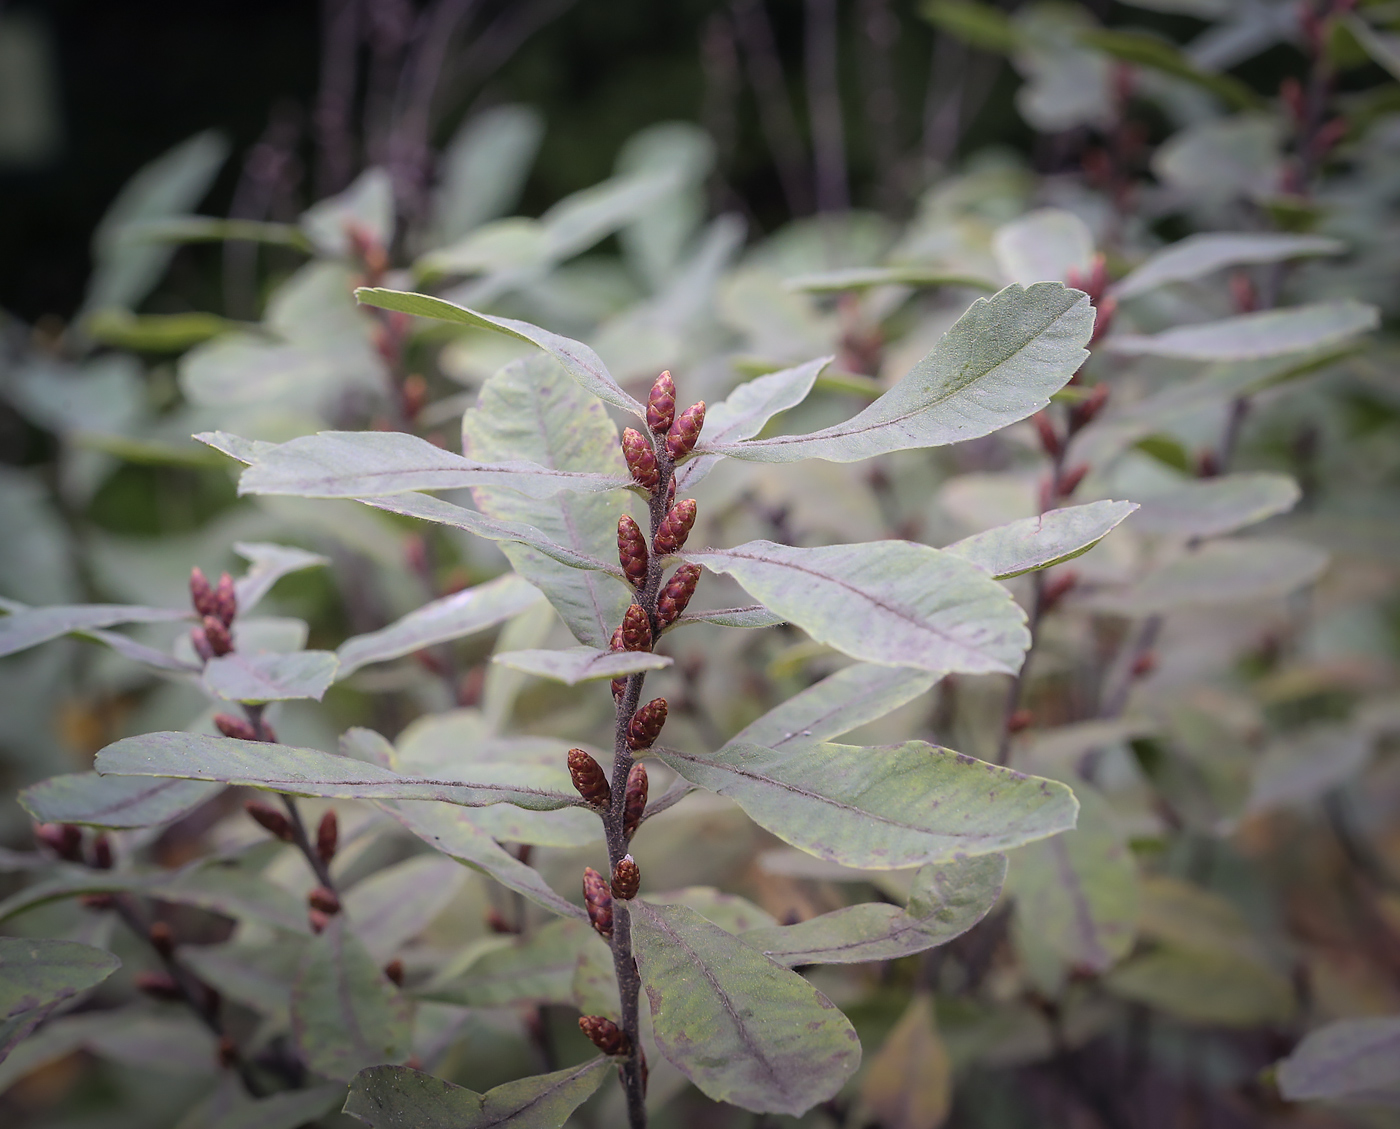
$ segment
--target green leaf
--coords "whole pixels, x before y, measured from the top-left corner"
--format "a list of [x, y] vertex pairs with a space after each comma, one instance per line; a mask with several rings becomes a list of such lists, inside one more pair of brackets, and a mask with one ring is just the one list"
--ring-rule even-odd
[[727, 627], [745, 629], [754, 629], [779, 625], [786, 621], [780, 616], [776, 615], [759, 604], [740, 607], [685, 612], [675, 621], [672, 627], [698, 623], [704, 623]]
[[297, 548], [267, 543], [235, 542], [233, 546], [234, 551], [250, 562], [250, 569], [235, 583], [238, 611], [242, 616], [255, 607], [282, 577], [306, 569], [330, 564], [329, 558]]
[[350, 931], [342, 914], [332, 917], [322, 933], [307, 944], [291, 997], [292, 1030], [297, 1049], [310, 1069], [328, 1078], [347, 1081], [363, 1068], [404, 1058], [409, 1054], [410, 1006], [385, 976], [376, 962]]
[[1082, 31], [1078, 37], [1083, 44], [1119, 60], [1155, 70], [1189, 82], [1211, 92], [1235, 109], [1245, 110], [1259, 107], [1263, 101], [1248, 86], [1229, 75], [1209, 72], [1196, 67], [1185, 54], [1168, 42], [1155, 36], [1137, 32], [1095, 28]]
[[659, 894], [647, 894], [647, 901], [654, 905], [683, 905], [698, 913], [708, 921], [729, 933], [738, 935], [753, 930], [775, 927], [779, 924], [773, 916], [746, 899], [708, 886], [696, 886]]
[[1078, 807], [1072, 792], [1064, 784], [1025, 775], [915, 740], [902, 745], [868, 748], [825, 743], [794, 754], [734, 743], [708, 756], [668, 749], [657, 751], [661, 760], [691, 782], [732, 799], [757, 823], [791, 845], [829, 861], [851, 867], [890, 870], [998, 852], [1073, 828]]
[[1290, 1101], [1318, 1100], [1393, 1106], [1400, 1105], [1400, 1016], [1378, 1016], [1335, 1021], [1308, 1033], [1290, 1055], [1276, 1065], [1276, 1079], [1281, 1096]]
[[236, 323], [213, 314], [199, 312], [165, 315], [135, 315], [122, 307], [96, 311], [83, 322], [83, 330], [96, 342], [116, 348], [139, 352], [162, 353], [178, 353], [236, 327]]
[[1400, 35], [1378, 33], [1362, 16], [1355, 14], [1342, 14], [1339, 19], [1352, 34], [1365, 53], [1377, 64], [1387, 71], [1393, 79], [1400, 80]]
[[572, 919], [552, 921], [528, 934], [479, 951], [467, 967], [453, 971], [415, 993], [419, 998], [470, 1007], [492, 1007], [572, 1003], [576, 965], [587, 955], [612, 965], [609, 947], [587, 922]]
[[488, 832], [475, 825], [467, 811], [441, 803], [399, 803], [380, 805], [394, 818], [407, 829], [441, 852], [487, 876], [551, 912], [567, 917], [586, 918], [585, 910], [556, 893], [537, 871], [500, 846]]
[[384, 868], [355, 884], [343, 898], [344, 912], [361, 943], [381, 965], [390, 960], [404, 943], [418, 936], [454, 899], [468, 875], [455, 860], [435, 853], [425, 853]]
[[287, 247], [310, 253], [314, 248], [301, 230], [290, 224], [239, 219], [223, 219], [199, 215], [184, 215], [166, 219], [134, 222], [124, 227], [121, 233], [122, 243], [194, 243], [236, 241], [251, 242]]
[[544, 122], [538, 111], [524, 104], [499, 105], [468, 118], [453, 137], [442, 157], [442, 180], [436, 202], [437, 231], [444, 241], [456, 240], [485, 222], [506, 213], [518, 198], [544, 133]]
[[363, 304], [414, 315], [495, 330], [539, 347], [555, 358], [580, 385], [604, 401], [644, 419], [643, 406], [619, 386], [593, 350], [583, 343], [548, 332], [526, 322], [483, 314], [435, 297], [390, 289], [361, 287], [355, 291], [356, 298]]
[[1105, 979], [1106, 986], [1117, 996], [1153, 1007], [1189, 1023], [1239, 1027], [1286, 1023], [1293, 1011], [1292, 991], [1287, 980], [1263, 965], [1221, 953], [1208, 953], [1165, 946], [1132, 958], [1111, 971]]
[[377, 166], [365, 170], [344, 190], [315, 204], [302, 215], [300, 223], [303, 231], [321, 254], [338, 258], [352, 258], [355, 250], [349, 231], [353, 225], [382, 247], [391, 247], [394, 240], [395, 218], [394, 186], [388, 170]]
[[[477, 406], [463, 415], [463, 446], [472, 456], [492, 461], [527, 459], [554, 470], [628, 477], [616, 428], [598, 399], [570, 380], [559, 365], [543, 357], [533, 357], [506, 366], [483, 384]], [[556, 543], [593, 560], [616, 561], [616, 524], [627, 508], [627, 496], [621, 493], [597, 494], [560, 493], [538, 501], [507, 491], [479, 487], [472, 493], [478, 509], [491, 519], [528, 525]], [[542, 590], [581, 644], [605, 649], [631, 598], [630, 590], [590, 571], [581, 571], [537, 545], [505, 545], [503, 549], [518, 573]]]
[[213, 1075], [217, 1068], [217, 1049], [214, 1037], [192, 1014], [177, 1012], [166, 1014], [145, 1014], [123, 1011], [65, 1016], [52, 1020], [14, 1050], [0, 1067], [0, 1093], [36, 1069], [82, 1049], [123, 1066], [132, 1066], [170, 1076]]
[[1014, 856], [1011, 883], [1022, 928], [1033, 931], [1038, 941], [1075, 969], [1092, 974], [1105, 971], [1132, 948], [1138, 914], [1137, 868], [1122, 831], [1117, 826], [1108, 804], [1092, 787], [1079, 783], [1074, 790], [1080, 805], [1077, 828], [1024, 848]]
[[18, 798], [25, 810], [38, 822], [68, 823], [112, 829], [143, 828], [167, 823], [183, 816], [208, 800], [221, 789], [217, 784], [182, 780], [115, 777], [102, 777], [95, 773], [57, 775], [21, 791]]
[[519, 576], [508, 574], [431, 602], [382, 629], [348, 639], [336, 652], [340, 665], [336, 676], [339, 680], [368, 664], [397, 658], [418, 650], [492, 628], [535, 605], [541, 598], [537, 589]]
[[937, 674], [865, 663], [860, 663], [840, 670], [791, 697], [741, 730], [729, 743], [755, 745], [789, 753], [817, 745], [884, 716], [928, 691], [940, 678]]
[[528, 650], [494, 654], [491, 661], [515, 670], [571, 685], [589, 681], [617, 678], [639, 672], [659, 670], [671, 666], [674, 660], [666, 656], [645, 652], [615, 652], [584, 647], [576, 647], [563, 650]]
[[1053, 510], [979, 533], [944, 548], [943, 552], [968, 560], [998, 581], [1064, 562], [1085, 553], [1139, 507], [1135, 503], [1123, 501], [1099, 501], [1082, 505]]
[[1282, 596], [1317, 579], [1327, 567], [1329, 554], [1311, 545], [1283, 539], [1245, 538], [1213, 540], [1154, 570], [1122, 591], [1093, 596], [1088, 602], [1094, 608], [1131, 616], [1144, 616], [1187, 606], [1225, 605]]
[[336, 677], [339, 664], [335, 653], [326, 651], [299, 651], [285, 654], [269, 652], [236, 652], [209, 660], [204, 666], [203, 685], [210, 694], [228, 701], [260, 703], [271, 701], [309, 698], [319, 701]]
[[1253, 765], [1250, 794], [1245, 807], [1247, 814], [1284, 806], [1305, 804], [1315, 800], [1360, 773], [1372, 759], [1374, 741], [1371, 736], [1350, 725], [1319, 723], [1297, 730], [1271, 742]]
[[904, 541], [891, 540], [862, 544], [799, 548], [758, 540], [730, 549], [685, 553], [685, 558], [718, 573], [729, 574], [766, 607], [819, 641], [855, 658], [888, 665], [909, 666], [933, 672], [1016, 672], [1029, 642], [1024, 613], [1004, 589], [974, 565], [936, 549]]
[[1007, 857], [998, 854], [925, 866], [917, 872], [906, 909], [883, 903], [864, 903], [838, 909], [793, 925], [751, 930], [741, 935], [744, 942], [786, 967], [816, 964], [842, 964], [895, 959], [942, 945], [967, 931], [987, 914], [999, 899], [1007, 870]]
[[811, 391], [817, 377], [833, 358], [824, 357], [793, 367], [764, 375], [740, 385], [724, 400], [708, 407], [701, 439], [701, 451], [676, 469], [676, 488], [679, 495], [688, 494], [724, 456], [704, 453], [707, 447], [749, 439], [760, 433], [775, 416], [803, 402]]
[[341, 1104], [346, 1094], [344, 1085], [336, 1083], [275, 1094], [269, 1097], [241, 1103], [222, 1115], [202, 1123], [201, 1129], [295, 1129], [315, 1121]]
[[509, 801], [535, 810], [549, 810], [577, 804], [577, 796], [561, 789], [570, 786], [566, 770], [524, 765], [475, 766], [478, 781], [443, 780], [401, 775], [376, 765], [312, 749], [179, 732], [155, 732], [123, 739], [98, 752], [95, 768], [102, 774], [172, 777], [223, 782], [293, 794], [348, 799], [423, 799], [474, 807]]
[[146, 623], [174, 621], [189, 618], [189, 611], [124, 605], [70, 605], [12, 610], [0, 620], [0, 657], [12, 654], [73, 632], [81, 632], [128, 623]]
[[1187, 482], [1167, 492], [1146, 498], [1132, 528], [1141, 532], [1189, 537], [1210, 537], [1232, 532], [1293, 508], [1301, 494], [1296, 481], [1289, 475], [1253, 471]]
[[1194, 280], [1230, 267], [1284, 261], [1295, 258], [1341, 254], [1346, 248], [1340, 241], [1323, 237], [1267, 232], [1223, 232], [1193, 234], [1157, 252], [1111, 288], [1112, 295], [1121, 300], [1138, 296], [1164, 284]]
[[405, 1067], [382, 1066], [362, 1071], [354, 1080], [343, 1111], [377, 1129], [396, 1129], [410, 1125], [417, 1129], [561, 1129], [572, 1113], [599, 1087], [612, 1065], [608, 1059], [599, 1057], [577, 1066], [548, 1074], [521, 1079], [498, 1086], [483, 1095]]
[[911, 263], [876, 267], [856, 267], [808, 273], [784, 279], [784, 286], [789, 290], [819, 293], [827, 293], [864, 290], [879, 286], [950, 287], [969, 288], [991, 292], [997, 289], [995, 284], [983, 278], [950, 272], [942, 268]]
[[1095, 250], [1093, 236], [1085, 222], [1072, 212], [1056, 208], [1045, 208], [1033, 211], [999, 228], [993, 236], [992, 248], [1003, 276], [1014, 283], [1027, 287], [1042, 281], [1064, 282], [1076, 271], [1080, 278], [1087, 278]]
[[637, 899], [629, 904], [635, 955], [659, 1048], [673, 1064], [709, 1097], [755, 1111], [799, 1115], [836, 1094], [860, 1063], [860, 1046], [854, 1029], [829, 1000], [798, 975], [788, 971], [684, 906], [658, 906]]
[[947, 1048], [938, 1034], [932, 996], [926, 989], [915, 993], [908, 1007], [868, 1066], [861, 1087], [862, 1103], [885, 1129], [938, 1129], [947, 1118], [952, 1102], [952, 1067]]
[[269, 1019], [281, 1029], [290, 1024], [289, 1001], [309, 937], [283, 933], [274, 944], [234, 942], [212, 945], [183, 945], [178, 951], [181, 962], [226, 997]]
[[327, 431], [295, 439], [263, 451], [240, 478], [239, 491], [243, 494], [287, 494], [310, 497], [364, 497], [488, 485], [518, 491], [534, 498], [548, 498], [562, 490], [588, 493], [609, 491], [630, 485], [629, 477], [555, 469], [520, 460], [488, 465], [456, 455], [408, 433], [383, 431], [343, 432]]
[[23, 1013], [51, 1007], [105, 981], [122, 964], [119, 959], [104, 950], [73, 942], [40, 938], [0, 937], [0, 1020], [14, 1019]]
[[1025, 289], [1015, 284], [988, 298], [978, 299], [921, 362], [891, 389], [850, 420], [811, 434], [702, 445], [704, 450], [761, 462], [787, 462], [813, 458], [836, 462], [852, 462], [899, 450], [944, 445], [982, 436], [1045, 408], [1051, 394], [1065, 384], [1083, 363], [1095, 319], [1086, 294], [1047, 281]]
[[1334, 346], [1378, 327], [1380, 318], [1376, 307], [1351, 299], [1342, 299], [1247, 314], [1202, 324], [1179, 326], [1154, 335], [1121, 335], [1108, 338], [1102, 345], [1113, 352], [1133, 356], [1153, 356], [1204, 362], [1256, 360]]
[[920, 7], [920, 14], [936, 27], [953, 35], [974, 47], [994, 53], [1009, 54], [1019, 46], [1021, 41], [1015, 26], [1004, 12], [990, 4], [971, 0], [926, 0]]

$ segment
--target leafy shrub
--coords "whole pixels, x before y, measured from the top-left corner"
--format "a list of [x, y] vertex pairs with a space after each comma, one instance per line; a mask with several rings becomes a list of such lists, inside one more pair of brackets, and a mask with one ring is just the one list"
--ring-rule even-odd
[[[748, 1124], [732, 1107], [824, 1125], [938, 1126], [1016, 1124], [1079, 1109], [1115, 1128], [1168, 1093], [1271, 1121], [1281, 1098], [1394, 1102], [1397, 1081], [1393, 1006], [1395, 757], [1393, 477], [1397, 406], [1380, 325], [1394, 271], [1394, 119], [1377, 97], [1333, 94], [1331, 72], [1363, 50], [1396, 67], [1388, 33], [1340, 9], [1310, 25], [1314, 87], [1272, 103], [1149, 36], [1094, 28], [1075, 10], [939, 3], [934, 21], [1016, 57], [1024, 116], [1040, 130], [1096, 129], [1108, 140], [1083, 177], [1033, 177], [1011, 157], [986, 153], [932, 184], [907, 225], [859, 212], [799, 221], [747, 249], [735, 217], [702, 218], [710, 142], [686, 124], [659, 125], [628, 143], [614, 178], [533, 218], [505, 218], [539, 132], [530, 112], [511, 106], [470, 124], [429, 218], [399, 230], [389, 175], [375, 168], [290, 226], [190, 216], [223, 156], [213, 138], [195, 138], [137, 176], [100, 232], [89, 304], [61, 347], [22, 350], [6, 372], [8, 402], [57, 443], [51, 489], [16, 469], [0, 485], [14, 539], [4, 602], [5, 738], [38, 847], [7, 852], [0, 1086], [84, 1051], [121, 1069], [88, 1075], [93, 1099], [154, 1124], [294, 1126], [347, 1114], [371, 1125], [495, 1125]], [[227, 238], [298, 258], [251, 326], [204, 314], [135, 314], [178, 243]], [[1129, 141], [1129, 77], [1142, 101], [1183, 124], [1153, 154], [1147, 183]], [[106, 499], [146, 490], [155, 537], [103, 529]], [[53, 775], [56, 725], [98, 749], [92, 770]], [[1200, 231], [1166, 243], [1154, 225], [1169, 219]]]

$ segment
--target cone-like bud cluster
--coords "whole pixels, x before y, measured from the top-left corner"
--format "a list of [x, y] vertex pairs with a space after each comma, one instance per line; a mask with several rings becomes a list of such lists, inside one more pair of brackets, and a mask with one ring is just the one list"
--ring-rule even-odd
[[666, 433], [672, 426], [674, 418], [676, 387], [669, 371], [663, 371], [654, 383], [649, 395], [645, 421], [654, 433]]
[[654, 547], [657, 554], [663, 556], [679, 552], [684, 546], [697, 517], [697, 505], [693, 499], [685, 499], [672, 506], [658, 529], [654, 542]]
[[636, 751], [648, 748], [654, 743], [661, 731], [667, 718], [668, 705], [666, 698], [656, 698], [637, 709], [628, 725], [627, 742], [630, 749]]
[[221, 576], [214, 593], [214, 609], [212, 614], [221, 621], [226, 628], [231, 626], [237, 613], [237, 600], [234, 582], [229, 573], [225, 572]]
[[646, 610], [637, 603], [629, 606], [620, 629], [623, 649], [627, 651], [651, 651], [653, 640], [650, 622]]
[[316, 846], [317, 855], [323, 863], [329, 864], [335, 856], [338, 844], [338, 820], [334, 810], [328, 810], [322, 817], [318, 827]]
[[687, 564], [680, 567], [661, 590], [657, 602], [657, 616], [659, 627], [664, 628], [674, 623], [685, 610], [694, 594], [701, 572], [700, 566]]
[[623, 1056], [630, 1053], [631, 1043], [625, 1032], [614, 1022], [602, 1016], [581, 1016], [578, 1022], [581, 1030], [600, 1051], [609, 1056]]
[[207, 578], [200, 568], [196, 566], [191, 571], [189, 586], [192, 607], [201, 617], [216, 614], [217, 605], [214, 600], [214, 591]]
[[648, 568], [648, 552], [644, 535], [635, 520], [625, 513], [619, 520], [617, 531], [617, 541], [620, 564], [626, 577], [635, 588], [641, 589], [646, 583]]
[[340, 912], [341, 904], [335, 891], [325, 886], [318, 886], [309, 893], [307, 899], [310, 906], [330, 916]]
[[259, 740], [258, 734], [248, 720], [225, 713], [215, 714], [212, 720], [216, 728], [226, 737], [248, 741], [255, 741]]
[[405, 970], [403, 962], [400, 958], [394, 958], [383, 969], [386, 978], [399, 987], [402, 987], [405, 977]]
[[629, 773], [624, 803], [624, 835], [629, 840], [634, 835], [640, 824], [647, 802], [649, 786], [647, 770], [644, 764], [633, 764]]
[[700, 401], [688, 408], [678, 416], [667, 432], [666, 445], [668, 453], [673, 461], [677, 461], [690, 453], [698, 441], [705, 420], [706, 406], [705, 401]]
[[35, 826], [34, 833], [36, 839], [54, 851], [60, 858], [75, 862], [81, 860], [82, 833], [79, 827], [69, 824], [44, 823]]
[[651, 447], [643, 435], [635, 429], [627, 428], [622, 433], [621, 445], [627, 465], [634, 481], [650, 493], [656, 490], [660, 482], [660, 474], [656, 459]]
[[204, 618], [201, 630], [212, 654], [217, 657], [230, 653], [233, 649], [233, 641], [228, 627], [218, 618], [208, 614]]
[[168, 958], [173, 955], [175, 947], [173, 933], [168, 923], [161, 921], [156, 921], [150, 927], [148, 934], [148, 939], [155, 950], [163, 957]]
[[94, 869], [103, 870], [111, 869], [114, 861], [111, 842], [106, 833], [99, 833], [92, 842], [92, 853], [90, 864]]
[[614, 897], [624, 900], [630, 900], [636, 896], [640, 883], [640, 869], [629, 853], [614, 867], [611, 884], [611, 890]]
[[249, 815], [273, 836], [285, 842], [293, 842], [295, 838], [294, 830], [290, 821], [284, 814], [272, 806], [256, 800], [250, 800], [245, 803], [245, 809]]
[[613, 923], [612, 895], [603, 876], [593, 868], [589, 867], [584, 870], [583, 883], [583, 894], [590, 922], [595, 930], [606, 939], [610, 939], [612, 935]]
[[140, 991], [157, 999], [169, 1001], [179, 1000], [183, 997], [178, 984], [170, 973], [162, 971], [145, 971], [136, 974], [134, 981], [135, 987]]
[[574, 748], [570, 750], [567, 756], [567, 762], [573, 783], [580, 795], [589, 805], [599, 809], [607, 808], [611, 801], [611, 788], [605, 772], [595, 759], [583, 749]]

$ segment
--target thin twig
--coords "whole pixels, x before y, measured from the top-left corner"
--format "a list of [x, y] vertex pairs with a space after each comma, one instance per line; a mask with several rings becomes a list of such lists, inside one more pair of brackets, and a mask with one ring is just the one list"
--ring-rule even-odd
[[808, 113], [814, 153], [814, 175], [817, 209], [821, 212], [843, 211], [850, 207], [838, 61], [838, 25], [836, 0], [805, 0], [805, 75]]
[[758, 105], [760, 125], [774, 160], [774, 164], [790, 211], [795, 215], [809, 214], [812, 209], [811, 193], [806, 175], [803, 147], [786, 86], [786, 80], [774, 40], [772, 28], [761, 0], [733, 0], [734, 21], [746, 62], [748, 75]]

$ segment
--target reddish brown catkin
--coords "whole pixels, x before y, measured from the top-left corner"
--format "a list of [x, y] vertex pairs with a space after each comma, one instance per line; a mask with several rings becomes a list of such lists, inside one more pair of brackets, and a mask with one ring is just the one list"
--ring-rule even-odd
[[658, 737], [666, 721], [668, 709], [668, 704], [666, 698], [656, 698], [638, 708], [628, 726], [627, 739], [630, 750], [639, 751], [650, 747]]
[[646, 422], [653, 433], [664, 434], [672, 427], [674, 416], [676, 387], [669, 371], [664, 371], [659, 375], [650, 392], [646, 412]]
[[623, 431], [621, 443], [625, 459], [632, 477], [637, 484], [650, 493], [655, 492], [660, 483], [660, 474], [655, 455], [644, 436], [635, 429], [628, 428]]
[[633, 587], [639, 589], [645, 585], [648, 572], [648, 552], [645, 538], [636, 521], [625, 513], [618, 521], [617, 536], [618, 556], [624, 574]]
[[648, 775], [645, 765], [639, 763], [634, 765], [630, 771], [624, 801], [624, 835], [629, 841], [638, 829], [645, 810], [649, 788]]
[[567, 761], [573, 784], [585, 802], [597, 809], [605, 809], [611, 804], [611, 788], [605, 772], [595, 759], [584, 750], [575, 748], [569, 751]]
[[610, 939], [613, 931], [613, 917], [612, 896], [607, 883], [603, 876], [593, 868], [589, 867], [584, 869], [583, 880], [583, 894], [590, 922], [595, 930], [606, 939]]
[[657, 618], [659, 627], [664, 628], [674, 623], [685, 610], [694, 594], [701, 572], [700, 566], [691, 564], [681, 565], [659, 593], [657, 603]]
[[628, 854], [614, 867], [611, 885], [611, 891], [614, 897], [624, 900], [629, 900], [635, 897], [638, 892], [640, 883], [640, 870], [632, 856]]
[[690, 453], [698, 441], [704, 422], [706, 410], [705, 401], [700, 401], [688, 408], [676, 419], [667, 432], [666, 439], [667, 451], [673, 461], [677, 461]]
[[654, 542], [655, 551], [660, 557], [679, 552], [684, 546], [697, 517], [697, 505], [693, 499], [685, 499], [672, 506], [659, 527]]
[[609, 1056], [623, 1056], [630, 1052], [631, 1044], [627, 1035], [616, 1023], [602, 1016], [581, 1016], [578, 1021], [580, 1029], [600, 1051]]
[[625, 614], [621, 630], [623, 646], [626, 651], [651, 651], [653, 640], [650, 621], [645, 609], [636, 603], [630, 605]]

